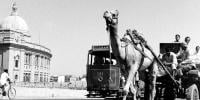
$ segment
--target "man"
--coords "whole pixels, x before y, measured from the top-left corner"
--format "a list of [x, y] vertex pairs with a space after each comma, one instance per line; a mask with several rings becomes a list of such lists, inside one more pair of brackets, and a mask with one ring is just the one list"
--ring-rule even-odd
[[194, 61], [192, 61], [189, 59], [186, 60], [182, 62], [178, 65], [178, 71], [181, 76], [186, 73], [193, 69], [196, 69], [196, 65], [195, 65]]
[[3, 95], [4, 96], [6, 96], [5, 87], [6, 86], [10, 85], [9, 84], [8, 82], [10, 82], [10, 79], [8, 74], [8, 70], [6, 69], [3, 70], [5, 71], [1, 74], [0, 81], [2, 87]]
[[[180, 64], [178, 65], [178, 69], [180, 73], [180, 75], [182, 75], [191, 70], [196, 68], [196, 65], [194, 65], [200, 62], [199, 56], [196, 55], [198, 54], [191, 56], [190, 55], [186, 45], [188, 44], [183, 44], [182, 48], [183, 48], [184, 51], [179, 55], [181, 56], [178, 56], [179, 61], [180, 59]], [[199, 47], [196, 47], [196, 53], [200, 52], [199, 51]], [[187, 39], [185, 39], [186, 41], [184, 42], [188, 43], [190, 42], [187, 42]]]
[[192, 54], [189, 58], [190, 61], [196, 64], [200, 64], [200, 51], [199, 53], [200, 47], [198, 46], [196, 46], [195, 51], [193, 54], [193, 56]]
[[177, 34], [175, 36], [175, 41], [173, 42], [180, 42], [180, 36], [181, 35]]
[[189, 43], [191, 40], [192, 39], [188, 36], [186, 37], [185, 38], [184, 44], [185, 42], [188, 46], [189, 44]]
[[199, 52], [200, 48], [200, 46], [196, 46], [195, 51], [195, 52], [192, 56], [198, 55], [199, 56], [200, 56]]
[[161, 60], [165, 66], [167, 66], [169, 70], [172, 70], [172, 73], [174, 77], [174, 73], [175, 74], [178, 63], [177, 61], [176, 54], [172, 52], [170, 52], [168, 47], [165, 49], [166, 53], [164, 54], [163, 55]]
[[178, 63], [180, 63], [185, 60], [189, 58], [190, 55], [187, 44], [186, 43], [182, 43], [179, 51], [177, 54]]

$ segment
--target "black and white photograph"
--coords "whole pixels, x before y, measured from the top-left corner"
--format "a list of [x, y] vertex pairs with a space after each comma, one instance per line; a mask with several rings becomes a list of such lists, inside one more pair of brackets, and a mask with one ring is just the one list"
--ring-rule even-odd
[[7, 100], [32, 99], [30, 100], [47, 99], [80, 100], [199, 100], [200, 96], [200, 12], [200, 0], [0, 0], [0, 99]]

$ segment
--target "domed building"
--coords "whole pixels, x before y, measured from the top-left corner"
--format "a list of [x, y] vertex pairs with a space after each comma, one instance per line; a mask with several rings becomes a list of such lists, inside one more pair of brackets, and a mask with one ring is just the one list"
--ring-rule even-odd
[[31, 36], [29, 32], [29, 28], [25, 20], [17, 14], [17, 10], [16, 3], [13, 4], [13, 5], [11, 14], [7, 17], [1, 21], [0, 26], [0, 72], [2, 73], [4, 69], [8, 69], [9, 74], [11, 78], [12, 79], [16, 82], [49, 82], [50, 72], [50, 60], [52, 56], [50, 49], [43, 46], [42, 45], [31, 42]]

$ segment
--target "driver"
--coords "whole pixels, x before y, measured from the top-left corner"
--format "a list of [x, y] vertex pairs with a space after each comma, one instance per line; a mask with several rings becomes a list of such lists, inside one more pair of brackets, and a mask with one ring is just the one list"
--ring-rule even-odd
[[178, 64], [176, 56], [176, 54], [172, 52], [171, 53], [168, 47], [166, 48], [165, 49], [166, 53], [164, 54], [163, 55], [161, 60], [166, 67], [167, 65], [167, 69], [172, 70], [173, 77], [175, 75], [176, 69]]

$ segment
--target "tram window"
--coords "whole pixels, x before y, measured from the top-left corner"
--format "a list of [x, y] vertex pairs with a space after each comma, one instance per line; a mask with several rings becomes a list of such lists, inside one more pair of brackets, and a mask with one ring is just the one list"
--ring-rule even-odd
[[87, 64], [90, 65], [92, 64], [92, 55], [90, 54], [88, 54], [88, 58], [87, 61], [88, 59]]
[[88, 57], [88, 65], [102, 65], [107, 64], [116, 65], [117, 63], [116, 59], [113, 58], [110, 60], [109, 56], [103, 56], [99, 54], [100, 55], [93, 54], [89, 54]]
[[103, 64], [104, 62], [103, 57], [95, 56], [94, 60], [94, 64]]
[[104, 63], [104, 61], [103, 57], [99, 56], [93, 56], [93, 65], [96, 65], [99, 64], [97, 65], [102, 64]]

